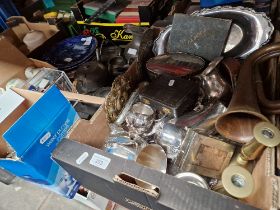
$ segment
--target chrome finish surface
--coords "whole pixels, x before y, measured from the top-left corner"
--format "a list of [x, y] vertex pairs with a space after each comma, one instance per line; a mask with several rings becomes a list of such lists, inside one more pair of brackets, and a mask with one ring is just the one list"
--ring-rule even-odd
[[127, 124], [130, 125], [131, 125], [136, 128], [149, 128], [152, 124], [154, 121], [154, 112], [152, 108], [150, 106], [140, 102], [139, 102], [135, 104], [134, 104], [131, 109], [129, 114], [127, 115], [126, 120]]

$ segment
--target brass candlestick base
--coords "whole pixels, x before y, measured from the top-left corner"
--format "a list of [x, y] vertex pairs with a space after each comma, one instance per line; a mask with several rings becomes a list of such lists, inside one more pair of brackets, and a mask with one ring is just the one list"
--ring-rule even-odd
[[240, 153], [237, 158], [237, 163], [241, 165], [246, 165], [248, 161], [253, 160], [254, 160], [260, 156], [265, 147], [273, 147], [277, 146], [280, 142], [280, 133], [279, 129], [272, 124], [268, 122], [259, 122], [254, 128], [253, 132], [254, 136], [254, 139], [242, 147]]
[[223, 172], [222, 177], [222, 183], [225, 190], [232, 196], [236, 198], [245, 198], [252, 194], [252, 193], [254, 189], [254, 181], [252, 176], [248, 170], [240, 166], [236, 165], [230, 165], [230, 166], [226, 168]]

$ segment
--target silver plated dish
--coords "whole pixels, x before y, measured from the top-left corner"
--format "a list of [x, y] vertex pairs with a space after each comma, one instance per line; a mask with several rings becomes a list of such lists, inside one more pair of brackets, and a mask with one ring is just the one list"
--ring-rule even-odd
[[191, 184], [195, 185], [202, 188], [209, 189], [209, 187], [207, 183], [202, 177], [197, 174], [190, 172], [182, 172], [184, 173], [180, 173], [175, 176], [176, 177], [183, 180], [188, 183]]
[[[270, 19], [264, 13], [256, 12], [252, 9], [241, 7], [220, 6], [209, 9], [204, 9], [194, 12], [190, 15], [197, 16], [202, 16], [218, 18], [226, 19], [230, 19], [233, 21], [232, 26], [230, 30], [229, 36], [224, 50], [224, 57], [234, 57], [245, 58], [253, 52], [262, 46], [268, 43], [274, 30], [273, 24], [272, 24]], [[168, 26], [162, 31], [154, 42], [153, 51], [155, 55], [161, 55], [167, 52], [167, 44], [172, 26], [173, 25]]]

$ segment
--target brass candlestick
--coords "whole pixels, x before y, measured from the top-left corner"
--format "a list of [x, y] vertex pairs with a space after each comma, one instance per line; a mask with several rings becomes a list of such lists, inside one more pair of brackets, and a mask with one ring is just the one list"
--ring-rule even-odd
[[272, 124], [268, 122], [262, 122], [257, 124], [254, 128], [253, 132], [254, 136], [254, 139], [249, 142], [242, 147], [240, 153], [237, 158], [237, 163], [241, 165], [246, 165], [249, 161], [254, 160], [260, 156], [265, 147], [273, 147], [277, 146], [280, 142], [280, 133], [279, 129]]
[[249, 142], [243, 146], [235, 161], [223, 171], [222, 178], [222, 183], [225, 190], [232, 196], [238, 198], [245, 198], [251, 195], [254, 189], [254, 181], [252, 175], [245, 167], [249, 160], [254, 160], [260, 156], [265, 147], [273, 147], [277, 146], [280, 142], [280, 133], [279, 129], [272, 124], [268, 122], [260, 122], [253, 128], [254, 139]]

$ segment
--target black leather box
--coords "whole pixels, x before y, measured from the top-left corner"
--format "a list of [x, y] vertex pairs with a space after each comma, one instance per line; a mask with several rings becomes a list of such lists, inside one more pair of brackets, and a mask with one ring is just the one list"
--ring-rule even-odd
[[165, 113], [173, 115], [174, 117], [178, 117], [186, 111], [193, 109], [198, 98], [199, 92], [199, 84], [193, 81], [181, 78], [165, 76], [161, 76], [161, 77], [151, 82], [140, 94], [140, 100], [144, 103], [151, 105], [152, 107]]

